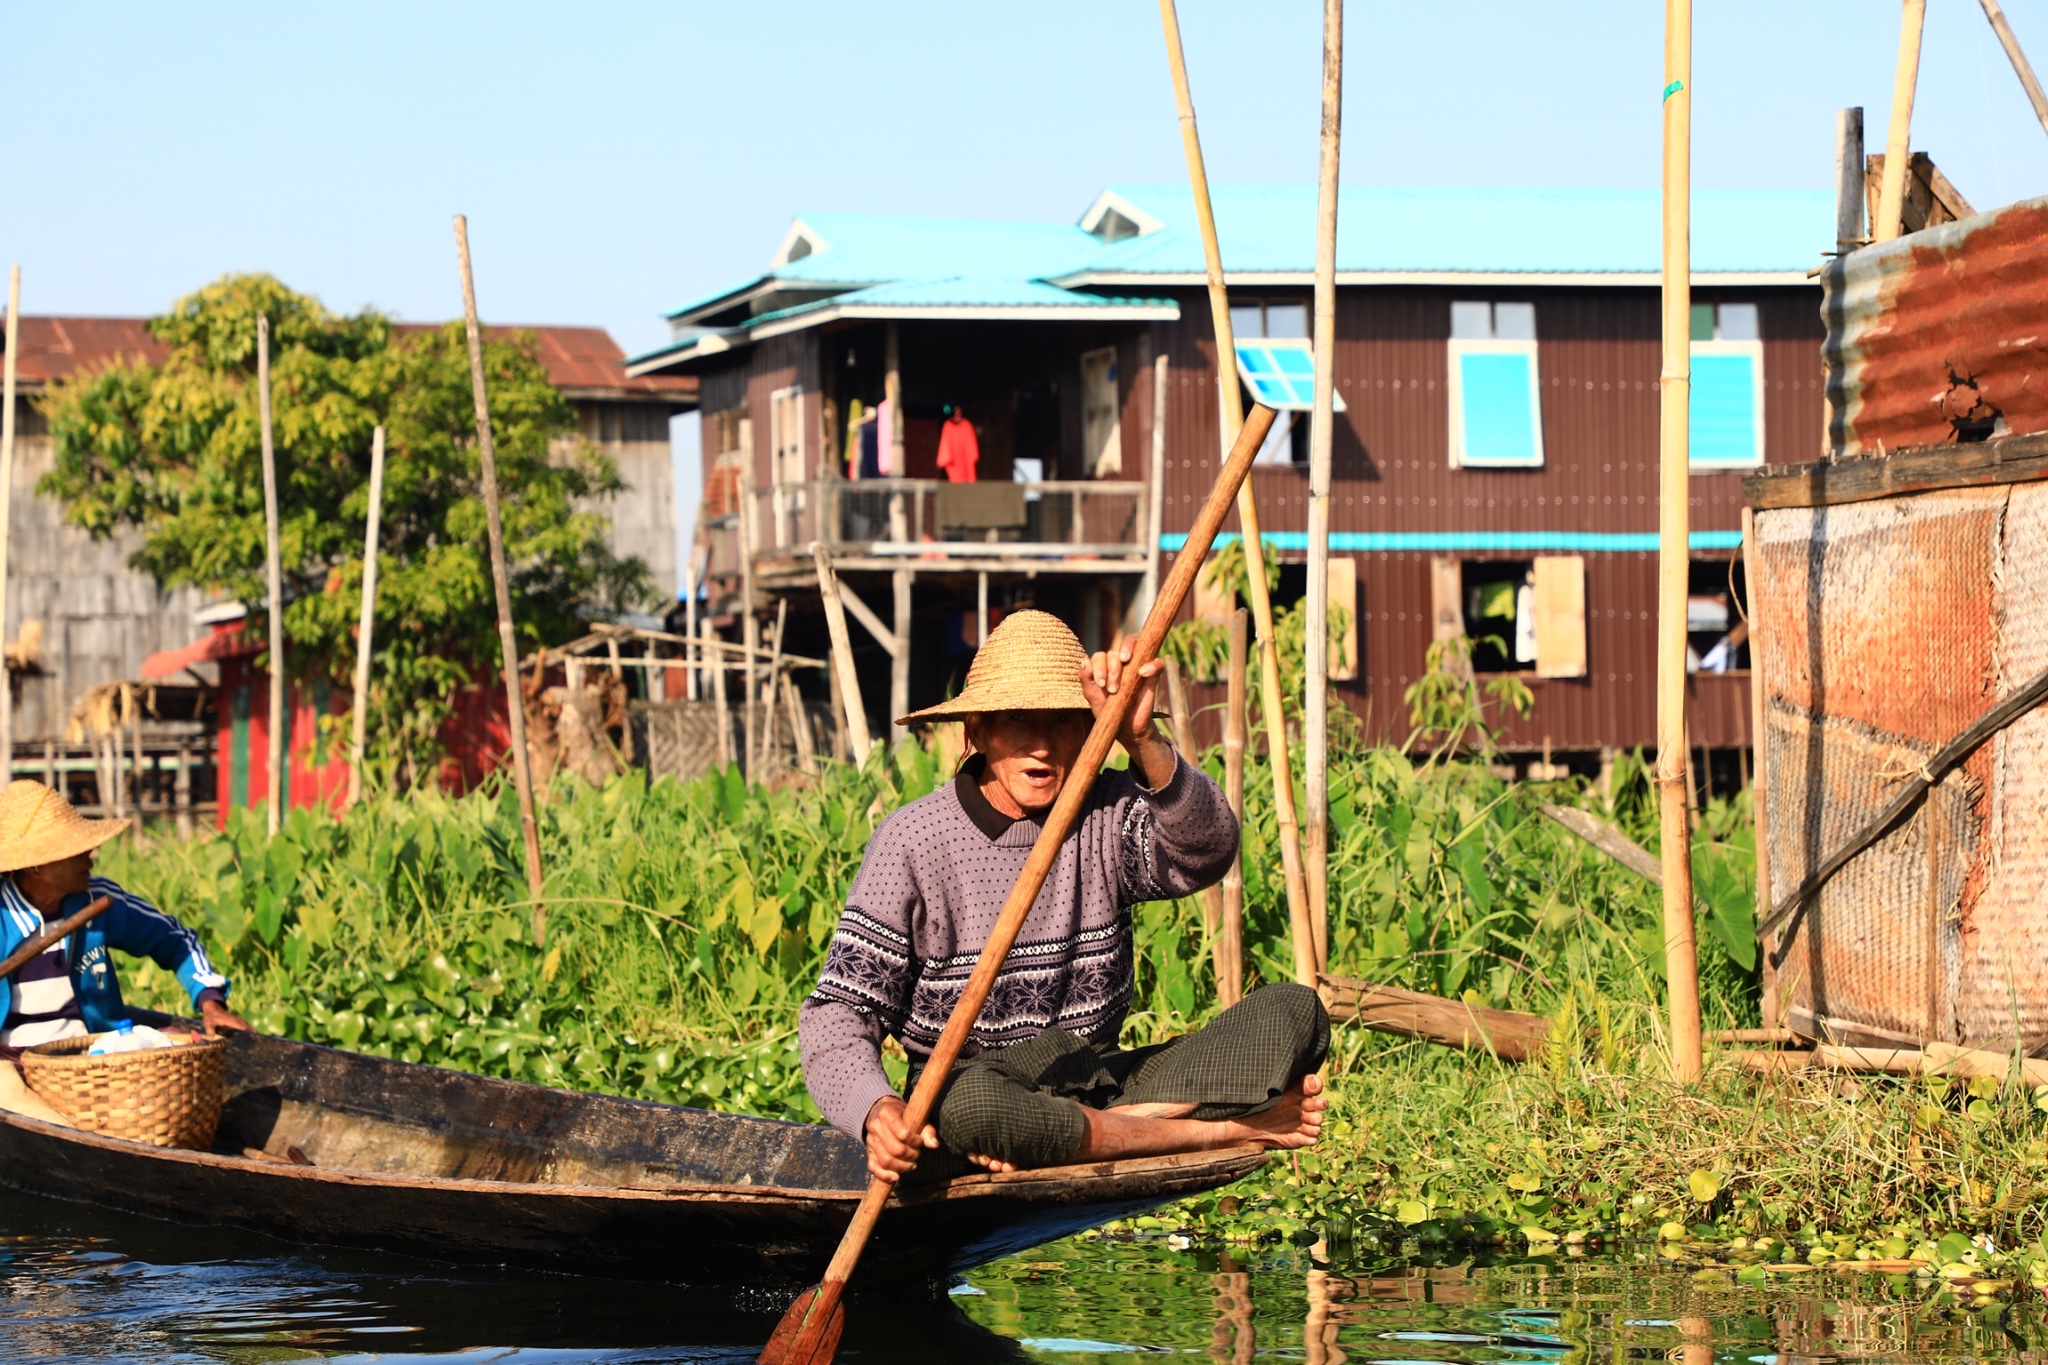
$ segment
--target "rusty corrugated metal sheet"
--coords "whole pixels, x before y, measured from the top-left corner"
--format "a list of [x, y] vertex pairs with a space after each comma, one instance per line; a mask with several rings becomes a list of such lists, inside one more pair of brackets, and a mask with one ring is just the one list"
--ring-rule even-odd
[[2048, 431], [2048, 218], [2048, 199], [2033, 199], [1862, 249], [1833, 261], [1823, 273], [1829, 448], [1836, 458], [1878, 455], [1887, 450]]
[[[1791, 888], [1881, 810], [1907, 775], [2048, 662], [2048, 486], [2016, 484], [1942, 490], [1865, 502], [1759, 511], [1756, 617], [1764, 650], [1767, 721], [1763, 761], [1772, 802], [1768, 852], [1773, 887]], [[2015, 1034], [2036, 1041], [2048, 1030], [2048, 910], [2048, 713], [2036, 711], [1987, 743], [1932, 791], [1925, 803], [1825, 885], [1798, 927], [1781, 973], [1795, 1026], [1831, 1026], [1865, 1040], [1943, 1041], [2001, 1046]]]
[[[67, 379], [78, 373], [101, 368], [119, 358], [151, 364], [162, 362], [166, 350], [147, 330], [144, 318], [61, 317], [24, 314], [20, 322], [20, 353], [16, 359], [18, 383], [31, 391], [55, 380]], [[0, 339], [0, 350], [4, 350], [4, 339]]]

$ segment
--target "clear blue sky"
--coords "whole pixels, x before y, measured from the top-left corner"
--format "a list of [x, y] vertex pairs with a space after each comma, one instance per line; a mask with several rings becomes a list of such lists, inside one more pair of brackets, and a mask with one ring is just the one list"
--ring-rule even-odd
[[[416, 320], [459, 312], [449, 215], [470, 214], [481, 307], [490, 321], [603, 324], [632, 352], [663, 340], [662, 311], [759, 271], [795, 213], [828, 209], [1069, 220], [1107, 183], [1185, 179], [1154, 3], [801, 3], [166, 5], [11, 0], [0, 12], [0, 102], [8, 132], [0, 260], [24, 266], [24, 311], [144, 315], [225, 271], [267, 270], [341, 311], [371, 305]], [[1348, 7], [1344, 177], [1348, 183], [1655, 185], [1663, 7], [1655, 0], [1376, 2]], [[1900, 7], [1888, 0], [1700, 0], [1696, 7], [1695, 182], [1724, 188], [1830, 185], [1834, 108], [1863, 104], [1875, 151], [1887, 117]], [[1213, 180], [1306, 183], [1315, 176], [1321, 6], [1183, 0], [1181, 17]], [[2048, 145], [1974, 0], [1933, 0], [1913, 137], [1980, 208], [2048, 191]], [[2008, 16], [2037, 61], [2048, 65], [2048, 0], [2005, 0]], [[686, 490], [695, 490], [694, 425], [679, 430]]]

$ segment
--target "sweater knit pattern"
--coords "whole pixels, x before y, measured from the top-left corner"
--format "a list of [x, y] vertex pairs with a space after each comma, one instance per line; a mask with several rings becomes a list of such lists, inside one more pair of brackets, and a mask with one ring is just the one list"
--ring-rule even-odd
[[[893, 1092], [880, 1063], [880, 1044], [893, 1034], [914, 1059], [933, 1049], [1039, 833], [1039, 822], [1020, 819], [992, 836], [967, 805], [986, 807], [976, 791], [962, 796], [965, 777], [895, 812], [873, 835], [827, 955], [820, 983], [803, 1007], [800, 1032], [807, 1082], [826, 1118], [857, 1137], [874, 1100]], [[1128, 772], [1103, 772], [1006, 959], [962, 1053], [964, 1057], [1031, 1038], [1054, 1026], [1103, 1045], [1115, 1045], [1135, 984], [1130, 905], [1185, 895], [1215, 882], [1236, 852], [1238, 829], [1217, 786], [1184, 762], [1160, 791], [1146, 791]]]

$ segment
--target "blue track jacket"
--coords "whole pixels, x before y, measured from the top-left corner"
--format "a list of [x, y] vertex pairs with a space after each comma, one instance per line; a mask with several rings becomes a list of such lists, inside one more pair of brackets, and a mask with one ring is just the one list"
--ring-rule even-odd
[[[126, 1016], [110, 949], [150, 958], [174, 974], [196, 1005], [202, 993], [210, 992], [224, 1001], [229, 980], [215, 970], [194, 931], [108, 878], [93, 877], [86, 892], [67, 897], [56, 919], [67, 918], [101, 895], [111, 896], [113, 905], [71, 935], [66, 947], [70, 978], [87, 1030], [104, 1032]], [[19, 892], [11, 875], [0, 879], [0, 958], [45, 928], [44, 916]], [[0, 978], [0, 1018], [4, 1018], [12, 1006], [12, 981]]]

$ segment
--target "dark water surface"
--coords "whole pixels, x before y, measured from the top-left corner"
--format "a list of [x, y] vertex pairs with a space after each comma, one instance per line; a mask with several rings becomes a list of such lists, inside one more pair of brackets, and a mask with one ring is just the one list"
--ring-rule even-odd
[[[1339, 1256], [1327, 1268], [1292, 1250], [1243, 1260], [1169, 1248], [1083, 1240], [1044, 1248], [977, 1271], [942, 1302], [856, 1301], [841, 1358], [853, 1362], [1132, 1362], [1174, 1356], [1192, 1360], [1521, 1362], [1666, 1359], [1787, 1365], [1824, 1361], [2048, 1360], [2048, 1329], [2039, 1295], [1987, 1310], [1950, 1304], [1905, 1277], [1796, 1275], [1762, 1286], [1620, 1259], [1423, 1266]], [[271, 1362], [302, 1360], [621, 1365], [675, 1361], [752, 1361], [781, 1305], [734, 1296], [562, 1276], [454, 1269], [395, 1257], [294, 1248], [256, 1236], [168, 1225], [0, 1191], [0, 1361]]]

